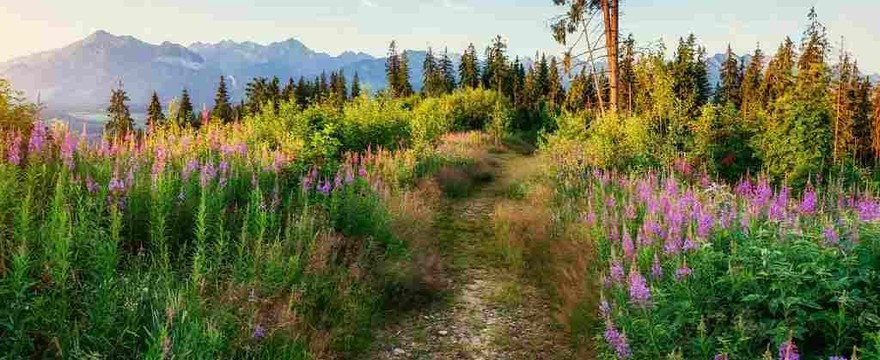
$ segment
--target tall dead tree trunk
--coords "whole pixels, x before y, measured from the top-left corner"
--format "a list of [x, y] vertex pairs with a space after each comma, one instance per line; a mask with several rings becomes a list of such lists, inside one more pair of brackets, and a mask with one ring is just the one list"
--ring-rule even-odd
[[605, 27], [605, 37], [609, 75], [609, 107], [612, 112], [618, 111], [619, 99], [618, 53], [618, 38], [619, 0], [600, 0], [603, 14], [603, 20]]

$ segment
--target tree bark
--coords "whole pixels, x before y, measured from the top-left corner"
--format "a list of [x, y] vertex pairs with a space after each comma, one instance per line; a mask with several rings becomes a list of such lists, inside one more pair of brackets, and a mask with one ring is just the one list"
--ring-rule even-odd
[[619, 0], [602, 0], [601, 3], [603, 14], [603, 18], [605, 25], [605, 35], [607, 54], [607, 58], [609, 73], [609, 107], [612, 112], [617, 112], [619, 104], [618, 95], [619, 95], [618, 56], [618, 36]]

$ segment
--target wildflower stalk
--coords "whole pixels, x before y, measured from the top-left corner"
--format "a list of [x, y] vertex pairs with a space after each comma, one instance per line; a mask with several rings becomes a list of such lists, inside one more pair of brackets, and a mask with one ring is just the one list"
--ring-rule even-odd
[[208, 212], [208, 191], [204, 187], [200, 193], [199, 204], [195, 219], [195, 231], [196, 247], [192, 262], [191, 278], [192, 284], [198, 286], [201, 282], [205, 272], [205, 266], [206, 246], [208, 234], [208, 226], [207, 222]]

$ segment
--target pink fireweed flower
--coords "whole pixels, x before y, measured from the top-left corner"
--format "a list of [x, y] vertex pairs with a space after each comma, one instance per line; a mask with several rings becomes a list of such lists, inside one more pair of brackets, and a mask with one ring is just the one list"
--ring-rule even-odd
[[328, 180], [324, 180], [317, 188], [317, 191], [325, 195], [329, 195], [331, 191], [331, 184]]
[[779, 360], [799, 360], [800, 357], [798, 351], [797, 347], [790, 338], [781, 344], [779, 350]]
[[837, 245], [839, 242], [839, 236], [834, 226], [832, 225], [827, 226], [823, 231], [823, 236], [827, 243], [831, 245]]
[[16, 132], [11, 140], [8, 145], [7, 150], [7, 160], [10, 164], [18, 166], [21, 162], [21, 148], [22, 138], [20, 133]]
[[91, 194], [93, 194], [97, 193], [100, 187], [94, 180], [90, 174], [86, 177], [85, 183], [87, 191]]
[[622, 245], [624, 256], [627, 259], [632, 260], [635, 255], [635, 247], [631, 236], [628, 230], [624, 227], [622, 231], [623, 235], [622, 240]]
[[644, 278], [638, 270], [634, 262], [630, 269], [628, 280], [630, 302], [638, 306], [646, 306], [650, 304], [651, 293]]
[[691, 251], [696, 249], [696, 244], [692, 239], [690, 235], [689, 235], [687, 236], [686, 236], [683, 242], [681, 247], [682, 251], [686, 252]]
[[64, 133], [64, 138], [59, 150], [60, 156], [64, 163], [71, 171], [74, 167], [74, 154], [77, 148], [77, 142], [74, 136], [69, 131]]
[[358, 176], [362, 178], [366, 178], [368, 177], [368, 173], [366, 169], [363, 165], [361, 165], [358, 170]]
[[253, 339], [262, 339], [265, 335], [265, 328], [261, 325], [258, 324], [254, 329], [252, 335]]
[[682, 264], [676, 271], [675, 276], [674, 276], [676, 280], [683, 280], [689, 277], [692, 273], [692, 269], [689, 268], [687, 264], [686, 259]]
[[605, 321], [610, 320], [611, 310], [612, 312], [611, 306], [607, 300], [605, 299], [604, 295], [600, 295], [601, 299], [600, 298], [599, 312], [600, 318], [604, 319]]
[[708, 239], [715, 221], [712, 215], [707, 213], [705, 213], [698, 216], [696, 231], [697, 231], [697, 236], [701, 239]]
[[185, 165], [182, 171], [181, 177], [184, 182], [188, 181], [190, 177], [193, 172], [198, 170], [199, 168], [199, 161], [196, 159], [190, 159]]
[[734, 189], [735, 193], [743, 197], [748, 197], [752, 196], [754, 190], [753, 185], [749, 178], [745, 178], [740, 181]]
[[803, 214], [811, 214], [815, 213], [817, 204], [817, 195], [812, 185], [808, 185], [808, 186], [803, 195], [803, 198], [799, 207], [799, 211]]
[[657, 253], [655, 253], [651, 269], [651, 273], [652, 277], [656, 280], [662, 278], [663, 274], [663, 269], [659, 259], [659, 257]]
[[337, 172], [334, 177], [334, 189], [341, 189], [342, 187], [342, 177], [340, 173], [341, 172]]
[[618, 259], [613, 259], [610, 265], [610, 277], [613, 282], [618, 283], [622, 282], [624, 278], [624, 270], [622, 265]]
[[43, 150], [46, 139], [46, 129], [44, 124], [40, 121], [34, 123], [28, 145], [28, 150], [29, 154], [37, 155]]
[[606, 342], [610, 348], [614, 349], [617, 355], [621, 359], [627, 359], [633, 356], [625, 334], [621, 334], [615, 326], [610, 321], [606, 321], [606, 329], [604, 333], [604, 337]]
[[213, 164], [209, 159], [201, 167], [199, 179], [200, 184], [202, 187], [206, 187], [212, 183], [217, 174], [217, 170]]
[[713, 360], [729, 360], [729, 358], [727, 354], [725, 353], [721, 354], [716, 354], [713, 358]]

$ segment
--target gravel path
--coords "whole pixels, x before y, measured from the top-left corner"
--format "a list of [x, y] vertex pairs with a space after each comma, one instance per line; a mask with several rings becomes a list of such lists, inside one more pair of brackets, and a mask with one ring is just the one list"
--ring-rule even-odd
[[[506, 186], [524, 176], [531, 176], [528, 171], [522, 171], [524, 162], [533, 161], [528, 157], [508, 153], [493, 155], [498, 164], [495, 180], [481, 187], [477, 193], [467, 198], [447, 201], [443, 206], [442, 215], [435, 224], [441, 237], [447, 242], [447, 262], [452, 262], [452, 292], [446, 300], [404, 315], [392, 322], [378, 334], [370, 359], [574, 359], [566, 335], [552, 319], [548, 303], [534, 287], [493, 267], [490, 261], [480, 261], [479, 249], [488, 241], [494, 241], [489, 217], [497, 202], [503, 200]], [[517, 298], [514, 302], [505, 301], [505, 294]]]

